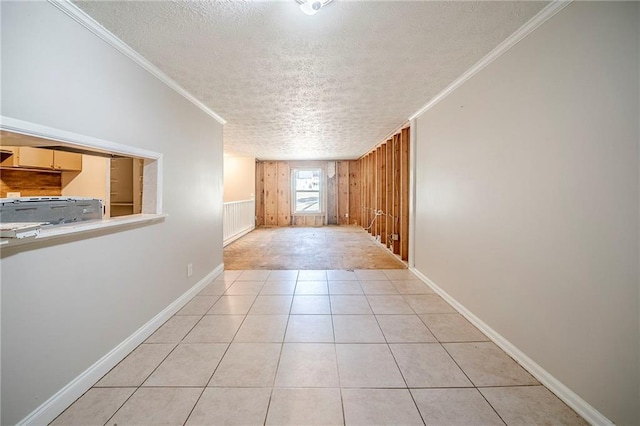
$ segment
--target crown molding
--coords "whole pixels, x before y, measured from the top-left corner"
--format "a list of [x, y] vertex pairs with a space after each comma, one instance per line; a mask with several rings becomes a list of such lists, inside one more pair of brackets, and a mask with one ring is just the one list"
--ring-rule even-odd
[[120, 52], [171, 88], [221, 124], [226, 124], [226, 120], [209, 108], [154, 65], [125, 43], [80, 9], [69, 0], [47, 0], [51, 4]]
[[484, 68], [494, 61], [560, 11], [570, 4], [573, 0], [554, 0], [515, 32], [469, 69], [417, 111], [409, 117], [409, 121], [414, 120], [437, 104], [451, 93]]

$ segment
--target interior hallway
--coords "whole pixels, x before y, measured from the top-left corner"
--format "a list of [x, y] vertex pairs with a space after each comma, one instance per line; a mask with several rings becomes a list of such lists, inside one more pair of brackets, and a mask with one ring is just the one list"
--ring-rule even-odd
[[396, 256], [374, 241], [369, 233], [357, 226], [325, 226], [321, 227], [260, 227], [224, 248], [224, 264], [226, 270], [266, 269], [271, 270], [293, 269], [297, 270], [318, 269], [343, 269], [347, 270], [364, 269], [395, 269], [406, 268], [405, 264]]
[[54, 425], [126, 424], [327, 425], [423, 425], [481, 425], [550, 424], [581, 425], [587, 423], [524, 370], [408, 270], [277, 270], [225, 271], [55, 420]]

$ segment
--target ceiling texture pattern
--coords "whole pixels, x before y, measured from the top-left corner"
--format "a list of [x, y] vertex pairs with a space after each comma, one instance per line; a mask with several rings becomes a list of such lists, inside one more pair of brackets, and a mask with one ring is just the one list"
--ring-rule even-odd
[[548, 2], [496, 1], [358, 1], [336, 0], [312, 16], [304, 15], [295, 1], [82, 1], [73, 3], [127, 44], [227, 121], [224, 130], [225, 151], [231, 154], [252, 156], [262, 159], [355, 159], [383, 140], [410, 116], [546, 6]]

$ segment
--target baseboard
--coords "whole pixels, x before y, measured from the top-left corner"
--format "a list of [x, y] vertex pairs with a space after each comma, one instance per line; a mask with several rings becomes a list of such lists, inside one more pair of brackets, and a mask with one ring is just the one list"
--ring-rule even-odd
[[541, 383], [545, 386], [592, 425], [605, 426], [611, 426], [615, 424], [552, 375], [504, 337], [497, 332], [418, 270], [414, 268], [409, 269], [452, 306], [491, 340], [515, 360]]
[[233, 242], [249, 233], [255, 229], [255, 225], [250, 227], [234, 235], [223, 241], [223, 247], [225, 247]]
[[220, 264], [197, 283], [139, 329], [64, 387], [18, 423], [16, 425], [47, 425], [66, 409], [70, 405], [87, 391], [101, 378], [123, 359], [185, 305], [224, 270], [224, 264]]

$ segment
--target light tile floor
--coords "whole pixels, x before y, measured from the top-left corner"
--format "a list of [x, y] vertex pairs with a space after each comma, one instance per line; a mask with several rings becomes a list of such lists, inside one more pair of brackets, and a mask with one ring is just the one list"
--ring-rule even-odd
[[585, 422], [408, 270], [245, 271], [225, 271], [55, 420], [53, 425], [215, 425], [424, 425], [533, 425], [546, 424], [581, 425]]

